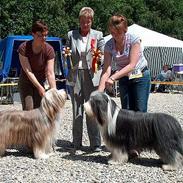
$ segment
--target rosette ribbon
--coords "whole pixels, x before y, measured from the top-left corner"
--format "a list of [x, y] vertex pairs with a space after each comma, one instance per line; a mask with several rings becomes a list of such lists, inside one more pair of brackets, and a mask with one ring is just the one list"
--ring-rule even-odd
[[100, 59], [102, 55], [102, 52], [98, 49], [94, 50], [93, 49], [92, 56], [93, 57], [92, 64], [92, 69], [95, 74], [97, 71], [98, 71], [100, 63]]
[[99, 49], [95, 49], [96, 41], [96, 39], [91, 39], [91, 45], [92, 59], [92, 70], [95, 74], [97, 72], [99, 67], [100, 61], [100, 59], [102, 55], [101, 51]]
[[73, 66], [71, 56], [72, 51], [71, 51], [70, 47], [64, 47], [62, 52], [64, 59], [65, 64], [67, 64], [67, 68], [69, 69], [73, 69]]

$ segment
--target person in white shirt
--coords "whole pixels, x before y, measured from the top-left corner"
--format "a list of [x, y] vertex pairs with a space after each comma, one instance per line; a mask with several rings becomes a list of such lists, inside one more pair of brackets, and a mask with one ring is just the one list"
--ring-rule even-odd
[[[172, 71], [170, 70], [168, 65], [163, 65], [162, 71], [156, 76], [155, 81], [171, 81], [172, 79]], [[160, 84], [156, 84], [155, 86], [154, 93], [156, 93], [159, 89], [161, 85]]]
[[[116, 80], [119, 80], [119, 87], [121, 103], [121, 107], [124, 109], [132, 110], [136, 111], [147, 112], [148, 101], [150, 90], [150, 80], [151, 82], [150, 73], [148, 66], [147, 61], [143, 54], [143, 51], [141, 45], [141, 40], [139, 36], [132, 34], [127, 31], [128, 26], [127, 25], [127, 19], [122, 15], [114, 15], [109, 19], [108, 28], [112, 36], [110, 40], [106, 42], [104, 49], [104, 63], [103, 70], [98, 90], [102, 92], [107, 88], [111, 88], [114, 84]], [[140, 154], [140, 149], [135, 149], [129, 152], [131, 158], [136, 157]], [[114, 63], [116, 66], [116, 71], [112, 73], [112, 67]]]
[[[108, 28], [112, 36], [112, 38], [106, 42], [104, 50], [104, 67], [100, 82], [98, 89], [99, 91], [103, 92], [106, 87], [110, 89], [117, 79], [119, 81], [119, 85], [121, 104], [122, 108], [125, 109], [144, 112], [147, 112], [147, 107], [150, 89], [150, 83], [151, 79], [147, 61], [143, 54], [140, 37], [134, 34], [129, 33], [127, 30], [127, 19], [122, 15], [114, 15], [109, 19]], [[112, 73], [112, 66], [114, 62], [116, 66], [116, 71]]]
[[[72, 30], [68, 32], [67, 46], [71, 49], [72, 53], [71, 55], [73, 68], [69, 68], [69, 73], [67, 79], [68, 86], [69, 86], [72, 103], [73, 111], [73, 130], [72, 128], [73, 136], [73, 143], [71, 147], [73, 146], [74, 150], [82, 149], [82, 140], [83, 128], [84, 110], [83, 105], [85, 101], [88, 101], [91, 93], [96, 90], [99, 84], [100, 76], [102, 70], [100, 66], [95, 70], [94, 70], [93, 64], [94, 59], [93, 55], [95, 49], [103, 53], [105, 41], [104, 40], [102, 31], [98, 31], [91, 28], [94, 16], [94, 11], [89, 7], [84, 7], [80, 10], [79, 17], [79, 22], [80, 26], [78, 29]], [[91, 150], [95, 152], [101, 150], [101, 139], [99, 130], [97, 124], [90, 118], [86, 114], [86, 122], [88, 134], [90, 142], [90, 146]], [[97, 63], [103, 63], [102, 57], [97, 59]]]

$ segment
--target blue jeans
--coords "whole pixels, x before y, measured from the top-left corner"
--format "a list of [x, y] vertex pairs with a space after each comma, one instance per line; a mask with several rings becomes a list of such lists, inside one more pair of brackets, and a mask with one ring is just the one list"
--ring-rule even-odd
[[151, 83], [151, 79], [149, 70], [147, 70], [143, 72], [143, 77], [129, 80], [128, 77], [122, 77], [119, 81], [119, 85], [121, 104], [123, 109], [133, 110], [136, 111], [147, 112], [147, 108], [149, 95], [150, 91]]
[[165, 81], [167, 79], [164, 77], [163, 76], [161, 73], [157, 75], [156, 80], [161, 81]]

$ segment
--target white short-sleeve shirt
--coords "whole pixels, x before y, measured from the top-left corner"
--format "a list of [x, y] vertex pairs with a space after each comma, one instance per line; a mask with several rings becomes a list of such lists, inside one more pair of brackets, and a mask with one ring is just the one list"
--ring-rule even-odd
[[[140, 37], [133, 34], [131, 34], [127, 32], [125, 35], [125, 43], [123, 52], [120, 53], [116, 51], [115, 45], [115, 41], [112, 37], [105, 45], [105, 51], [109, 52], [112, 56], [112, 62], [115, 62], [110, 64], [115, 65], [115, 69], [117, 70], [121, 70], [123, 68], [127, 65], [129, 64], [130, 60], [129, 58], [130, 54], [130, 50], [133, 44], [138, 43], [136, 42], [140, 43], [141, 41]], [[143, 67], [147, 66], [147, 61], [144, 56], [143, 54], [143, 50], [141, 47], [139, 54], [139, 59], [135, 68], [135, 70], [138, 69], [145, 68]]]

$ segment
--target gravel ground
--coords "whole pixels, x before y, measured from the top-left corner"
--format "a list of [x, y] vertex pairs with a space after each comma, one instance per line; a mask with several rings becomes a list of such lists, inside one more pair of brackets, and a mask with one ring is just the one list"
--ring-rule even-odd
[[[83, 182], [108, 183], [114, 183], [118, 182], [123, 183], [140, 183], [138, 182], [151, 183], [153, 182], [158, 183], [183, 183], [183, 176], [182, 169], [171, 172], [164, 172], [160, 167], [158, 156], [153, 152], [142, 152], [140, 159], [129, 162], [124, 165], [108, 165], [107, 160], [110, 153], [104, 150], [98, 153], [89, 153], [88, 148], [89, 143], [86, 133], [86, 126], [84, 125], [83, 145], [87, 147], [83, 151], [79, 151], [74, 155], [66, 148], [71, 142], [72, 138], [71, 134], [72, 124], [72, 115], [71, 102], [67, 100], [64, 110], [63, 118], [59, 135], [55, 154], [46, 160], [35, 160], [31, 154], [27, 154], [23, 152], [12, 149], [7, 150], [6, 156], [0, 158], [0, 183], [5, 182], [10, 183], [25, 182], [23, 183], [32, 182], [50, 182], [79, 183]], [[162, 94], [158, 93], [150, 95], [149, 106], [149, 112], [164, 112], [172, 115], [178, 119], [183, 127], [183, 94]], [[19, 102], [15, 102], [14, 105], [0, 105], [0, 110], [13, 109], [21, 109], [21, 106]], [[119, 105], [119, 98], [113, 98]]]

